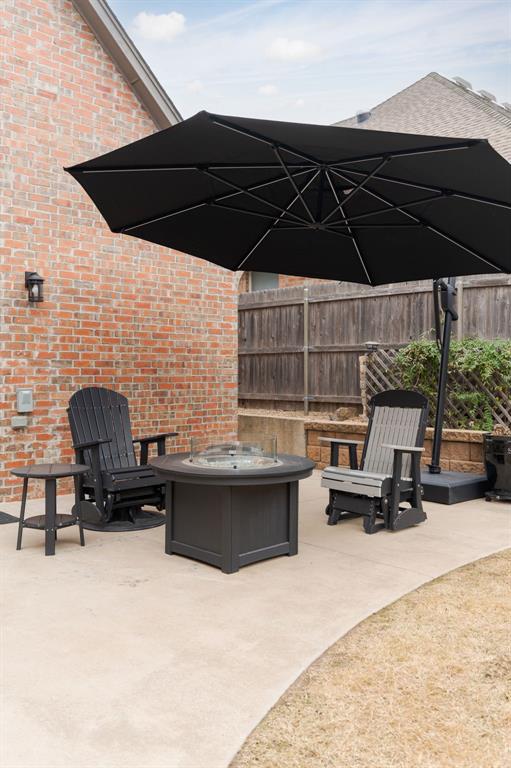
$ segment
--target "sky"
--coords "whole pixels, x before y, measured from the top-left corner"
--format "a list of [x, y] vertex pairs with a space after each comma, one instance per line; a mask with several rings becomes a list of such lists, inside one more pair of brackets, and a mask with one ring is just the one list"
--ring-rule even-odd
[[495, 94], [499, 102], [511, 102], [511, 0], [254, 0], [110, 0], [110, 5], [184, 118], [204, 109], [221, 114], [329, 124], [375, 106], [433, 70], [447, 77], [460, 76], [471, 82], [475, 90], [484, 89]]

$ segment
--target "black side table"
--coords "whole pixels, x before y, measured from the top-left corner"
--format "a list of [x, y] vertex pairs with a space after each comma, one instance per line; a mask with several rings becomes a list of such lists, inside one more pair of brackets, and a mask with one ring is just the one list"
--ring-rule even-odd
[[[83, 474], [89, 471], [89, 466], [78, 464], [37, 464], [10, 470], [13, 475], [23, 478], [23, 489], [17, 541], [17, 550], [21, 549], [23, 528], [31, 528], [45, 531], [45, 555], [55, 555], [55, 542], [58, 529], [78, 524], [80, 536], [80, 545], [84, 546], [84, 536], [80, 512], [80, 481]], [[29, 479], [45, 479], [45, 514], [25, 519], [25, 509]], [[56, 514], [56, 488], [57, 478], [73, 477], [75, 486], [75, 504], [72, 514]]]

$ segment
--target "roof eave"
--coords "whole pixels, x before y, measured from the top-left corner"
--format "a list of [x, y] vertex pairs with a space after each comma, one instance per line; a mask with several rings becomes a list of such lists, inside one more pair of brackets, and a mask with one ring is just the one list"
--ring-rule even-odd
[[102, 46], [114, 62], [152, 118], [156, 126], [159, 130], [173, 126], [183, 118], [171, 100], [105, 0], [72, 0], [73, 5], [87, 23]]

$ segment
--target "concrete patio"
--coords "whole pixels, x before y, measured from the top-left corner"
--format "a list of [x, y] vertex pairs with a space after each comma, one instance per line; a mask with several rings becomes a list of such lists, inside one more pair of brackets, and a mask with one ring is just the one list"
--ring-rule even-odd
[[[214, 568], [163, 552], [164, 528], [133, 534], [103, 534], [86, 532], [86, 547], [79, 548], [77, 528], [61, 530], [55, 557], [44, 557], [43, 533], [25, 529], [22, 552], [15, 552], [16, 525], [0, 525], [0, 547], [2, 563], [3, 677], [1, 764], [10, 768], [225, 768], [253, 727], [294, 680], [325, 649], [362, 619], [427, 581], [457, 567], [511, 545], [511, 504], [474, 502], [448, 507], [427, 504], [428, 523], [396, 534], [364, 535], [359, 519], [329, 528], [323, 513], [327, 496], [317, 472], [300, 486], [300, 555], [258, 563], [228, 577]], [[1, 504], [2, 511], [18, 514], [18, 504]], [[71, 497], [59, 497], [59, 511], [66, 511]], [[32, 501], [26, 514], [41, 510], [41, 501]]]

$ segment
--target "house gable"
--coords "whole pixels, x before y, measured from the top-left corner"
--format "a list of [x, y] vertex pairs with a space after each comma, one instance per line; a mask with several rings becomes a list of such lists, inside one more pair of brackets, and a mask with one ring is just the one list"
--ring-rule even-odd
[[[0, 429], [0, 493], [4, 500], [19, 496], [20, 484], [9, 471], [20, 464], [72, 460], [71, 441], [66, 414], [67, 401], [77, 389], [99, 385], [123, 393], [129, 400], [134, 430], [139, 434], [179, 431], [169, 448], [187, 451], [192, 435], [207, 435], [212, 441], [236, 434], [237, 324], [235, 276], [221, 268], [179, 252], [110, 231], [94, 205], [63, 168], [154, 133], [157, 123], [69, 0], [6, 0], [2, 9], [2, 36], [3, 176], [1, 220], [3, 239], [0, 250], [1, 302], [0, 358], [2, 362]], [[17, 388], [32, 389], [34, 406], [23, 428], [15, 428]], [[25, 270], [37, 272], [44, 278], [44, 302], [30, 305], [24, 283]]]
[[177, 109], [105, 0], [72, 0], [73, 5], [87, 23], [97, 39], [130, 86], [142, 104], [149, 113], [158, 129], [170, 127], [182, 119]]
[[354, 127], [363, 129], [393, 131], [408, 133], [420, 133], [450, 137], [486, 138], [505, 159], [511, 162], [511, 111], [492, 102], [438, 74], [433, 72], [371, 109], [368, 118], [359, 123], [356, 116], [340, 121], [336, 125], [340, 127]]

